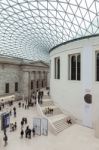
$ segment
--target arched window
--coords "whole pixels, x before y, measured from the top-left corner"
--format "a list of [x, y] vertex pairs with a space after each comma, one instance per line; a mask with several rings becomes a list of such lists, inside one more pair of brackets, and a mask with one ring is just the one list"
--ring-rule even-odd
[[56, 57], [54, 61], [55, 65], [54, 69], [55, 71], [55, 79], [60, 79], [60, 58], [58, 57]]
[[57, 78], [60, 79], [60, 59], [58, 57], [57, 64]]
[[80, 54], [72, 54], [74, 55], [69, 55], [69, 79], [72, 80], [80, 80], [80, 75], [81, 77], [80, 73], [81, 69], [80, 64], [81, 59], [80, 61]]
[[80, 80], [80, 55], [78, 55], [77, 58], [77, 80]]
[[71, 58], [71, 80], [76, 80], [76, 58], [77, 57], [73, 56]]
[[97, 53], [96, 64], [96, 81], [99, 81], [99, 53]]

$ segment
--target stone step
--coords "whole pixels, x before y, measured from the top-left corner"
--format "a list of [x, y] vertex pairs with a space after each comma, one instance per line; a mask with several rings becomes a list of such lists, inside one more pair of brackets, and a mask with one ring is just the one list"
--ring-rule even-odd
[[61, 126], [65, 126], [66, 125], [67, 126], [69, 124], [61, 122], [53, 125], [57, 126], [55, 127]]
[[59, 120], [58, 120], [55, 122], [53, 122], [53, 126], [54, 125], [56, 129], [56, 133], [58, 133], [71, 126], [72, 125], [70, 125], [67, 123], [66, 123], [64, 118], [63, 118]]
[[43, 103], [39, 105], [42, 107], [49, 106], [53, 105], [52, 106], [55, 104], [54, 103], [53, 101], [43, 101]]
[[59, 130], [64, 129], [70, 126], [71, 125], [66, 124], [68, 125], [64, 124], [66, 125], [62, 124], [64, 125], [55, 126], [56, 130]]
[[59, 133], [68, 128], [68, 125], [67, 127], [59, 128], [61, 129], [56, 129], [56, 133]]
[[50, 99], [50, 96], [46, 95], [44, 95], [43, 99]]
[[52, 123], [55, 125], [59, 123], [65, 123], [65, 118], [63, 118], [54, 122]]

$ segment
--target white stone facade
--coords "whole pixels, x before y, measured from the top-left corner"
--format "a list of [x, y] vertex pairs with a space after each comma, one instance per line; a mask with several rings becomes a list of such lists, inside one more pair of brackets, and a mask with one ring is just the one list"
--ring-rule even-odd
[[[91, 37], [83, 39], [70, 42], [66, 44], [61, 45], [54, 49], [50, 52], [51, 68], [51, 72], [50, 89], [51, 89], [50, 93], [53, 100], [64, 109], [64, 111], [68, 112], [73, 115], [79, 120], [86, 126], [91, 127], [93, 127], [96, 119], [99, 117], [97, 114], [99, 114], [99, 81], [96, 81], [96, 52], [99, 51], [99, 38], [98, 36], [96, 37]], [[69, 69], [68, 59], [69, 55], [74, 54], [75, 54], [78, 53], [81, 55], [81, 77], [80, 81], [76, 80], [70, 80], [68, 79]], [[56, 57], [60, 57], [60, 79], [55, 79], [54, 76], [54, 64], [54, 60]], [[84, 95], [86, 94], [91, 94], [92, 96], [92, 104], [88, 105], [85, 104], [84, 99]]]

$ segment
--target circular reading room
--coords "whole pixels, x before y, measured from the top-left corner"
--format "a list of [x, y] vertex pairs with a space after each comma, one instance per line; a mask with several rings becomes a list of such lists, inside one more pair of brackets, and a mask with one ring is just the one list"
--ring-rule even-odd
[[99, 46], [99, 36], [85, 36], [87, 37], [80, 38], [65, 42], [55, 47], [50, 51], [51, 75], [50, 86], [51, 92], [51, 97], [56, 103], [60, 105], [60, 107], [69, 113], [70, 113], [76, 118], [78, 122], [82, 123], [85, 126], [92, 128], [96, 125], [99, 118], [99, 103], [98, 99], [99, 95], [98, 89], [99, 89]]
[[0, 150], [62, 150], [99, 150], [99, 0], [20, 0], [0, 0]]

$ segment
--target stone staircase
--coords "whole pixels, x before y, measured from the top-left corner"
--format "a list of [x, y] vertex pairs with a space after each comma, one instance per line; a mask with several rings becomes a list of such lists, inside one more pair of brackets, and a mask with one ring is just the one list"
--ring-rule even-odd
[[54, 127], [55, 125], [56, 130], [56, 134], [57, 134], [67, 128], [71, 126], [70, 124], [66, 123], [65, 118], [63, 118], [54, 122], [53, 123]]
[[[64, 130], [65, 129], [71, 126], [72, 126], [72, 124], [74, 124], [73, 119], [72, 121], [73, 123], [71, 124], [69, 124], [66, 122], [66, 118], [70, 117], [70, 114], [64, 114], [60, 108], [54, 104], [54, 103], [50, 98], [48, 95], [44, 95], [43, 102], [44, 103], [40, 104], [40, 107], [42, 112], [45, 117], [47, 117], [47, 118], [52, 126], [54, 127], [55, 134], [57, 134]], [[47, 114], [45, 114], [45, 111], [48, 107], [52, 109], [53, 107], [53, 113]]]
[[43, 101], [43, 103], [39, 105], [42, 107], [46, 107], [55, 105], [54, 104], [54, 102], [50, 100], [46, 101]]

